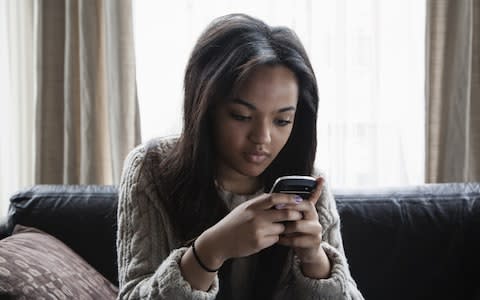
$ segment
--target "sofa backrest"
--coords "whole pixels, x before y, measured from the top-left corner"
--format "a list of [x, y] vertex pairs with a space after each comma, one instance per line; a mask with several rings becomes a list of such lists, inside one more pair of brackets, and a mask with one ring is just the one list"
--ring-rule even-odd
[[5, 236], [11, 234], [13, 227], [17, 224], [34, 227], [51, 234], [65, 243], [88, 262], [114, 284], [118, 285], [117, 275], [116, 248], [116, 229], [118, 192], [115, 186], [84, 185], [36, 185], [20, 191], [11, 197], [7, 219], [0, 236]]
[[336, 200], [342, 223], [342, 234], [346, 255], [349, 262], [352, 275], [366, 299], [480, 299], [480, 277], [478, 273], [480, 267], [480, 183], [457, 183], [455, 184], [431, 184], [419, 186], [383, 189], [336, 191]]
[[[480, 183], [464, 184], [434, 184], [403, 188], [334, 191], [341, 220], [341, 227], [345, 251], [353, 277], [366, 299], [480, 299], [479, 278], [480, 256]], [[63, 241], [112, 282], [118, 285], [115, 247], [116, 229], [117, 189], [112, 186], [37, 185], [19, 192], [12, 197], [7, 222], [0, 233], [7, 236], [15, 224], [30, 226], [46, 231]]]

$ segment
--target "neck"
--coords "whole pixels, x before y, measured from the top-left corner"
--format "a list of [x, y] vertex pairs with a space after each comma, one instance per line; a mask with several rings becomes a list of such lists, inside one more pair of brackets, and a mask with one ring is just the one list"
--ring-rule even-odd
[[216, 180], [220, 187], [225, 190], [237, 194], [243, 194], [245, 195], [252, 194], [259, 190], [261, 186], [261, 183], [258, 177], [249, 177], [245, 176], [239, 177], [234, 177], [218, 176]]

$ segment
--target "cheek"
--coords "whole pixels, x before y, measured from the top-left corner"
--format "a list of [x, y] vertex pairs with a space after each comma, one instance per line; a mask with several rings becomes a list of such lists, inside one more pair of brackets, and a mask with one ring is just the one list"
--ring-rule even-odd
[[226, 149], [231, 149], [235, 148], [238, 143], [239, 145], [242, 140], [242, 128], [236, 124], [225, 119], [221, 124], [222, 125], [216, 127], [215, 136], [218, 151], [223, 151]]
[[274, 146], [275, 148], [275, 157], [277, 156], [284, 147], [289, 139], [290, 136], [292, 131], [292, 126], [287, 127], [289, 128], [281, 128], [284, 130], [279, 130], [281, 131], [277, 132], [276, 142]]
[[278, 152], [284, 147], [288, 140], [292, 131], [292, 127], [287, 127], [289, 128], [280, 128], [275, 134], [275, 138], [273, 139], [271, 139], [275, 141], [275, 147], [278, 149], [276, 149]]

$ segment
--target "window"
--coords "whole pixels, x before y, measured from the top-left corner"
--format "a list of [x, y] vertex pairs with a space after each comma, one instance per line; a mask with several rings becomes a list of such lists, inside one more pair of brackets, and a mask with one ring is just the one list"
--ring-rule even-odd
[[318, 120], [318, 145], [316, 166], [325, 172], [332, 186], [336, 188], [417, 184], [424, 183], [424, 67], [425, 1], [413, 0], [400, 1], [356, 0], [331, 1], [327, 0], [239, 1], [208, 0], [204, 1], [185, 0], [166, 3], [152, 0], [136, 0], [134, 4], [138, 91], [142, 123], [142, 137], [144, 141], [156, 136], [178, 134], [181, 130], [183, 72], [190, 52], [200, 33], [213, 18], [232, 12], [243, 12], [259, 18], [272, 25], [285, 25], [294, 29], [306, 47], [318, 79], [320, 95], [320, 106]]
[[29, 55], [33, 48], [33, 1], [0, 1], [0, 110], [0, 128], [4, 130], [0, 134], [0, 216], [6, 215], [10, 196], [19, 189], [34, 183], [33, 172], [34, 156], [33, 149], [34, 120], [33, 87], [33, 55]]

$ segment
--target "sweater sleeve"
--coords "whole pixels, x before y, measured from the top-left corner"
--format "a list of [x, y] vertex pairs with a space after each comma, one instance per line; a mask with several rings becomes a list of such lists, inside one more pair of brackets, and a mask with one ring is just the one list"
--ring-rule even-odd
[[331, 274], [329, 278], [325, 279], [312, 279], [304, 276], [300, 267], [300, 260], [294, 256], [292, 269], [294, 294], [299, 295], [301, 299], [364, 299], [357, 287], [355, 282], [351, 276], [345, 255], [340, 230], [340, 219], [333, 196], [326, 182], [323, 188], [322, 194], [316, 205], [320, 222], [323, 227], [322, 241], [321, 245], [325, 251], [331, 263]]
[[131, 152], [126, 159], [119, 190], [117, 245], [119, 280], [119, 292], [118, 299], [180, 299], [205, 300], [214, 299], [218, 291], [218, 275], [215, 279], [210, 289], [206, 292], [193, 289], [187, 281], [182, 276], [179, 265], [181, 258], [188, 248], [173, 249], [174, 239], [169, 219], [158, 198], [154, 184], [145, 171], [145, 149], [141, 146]]

